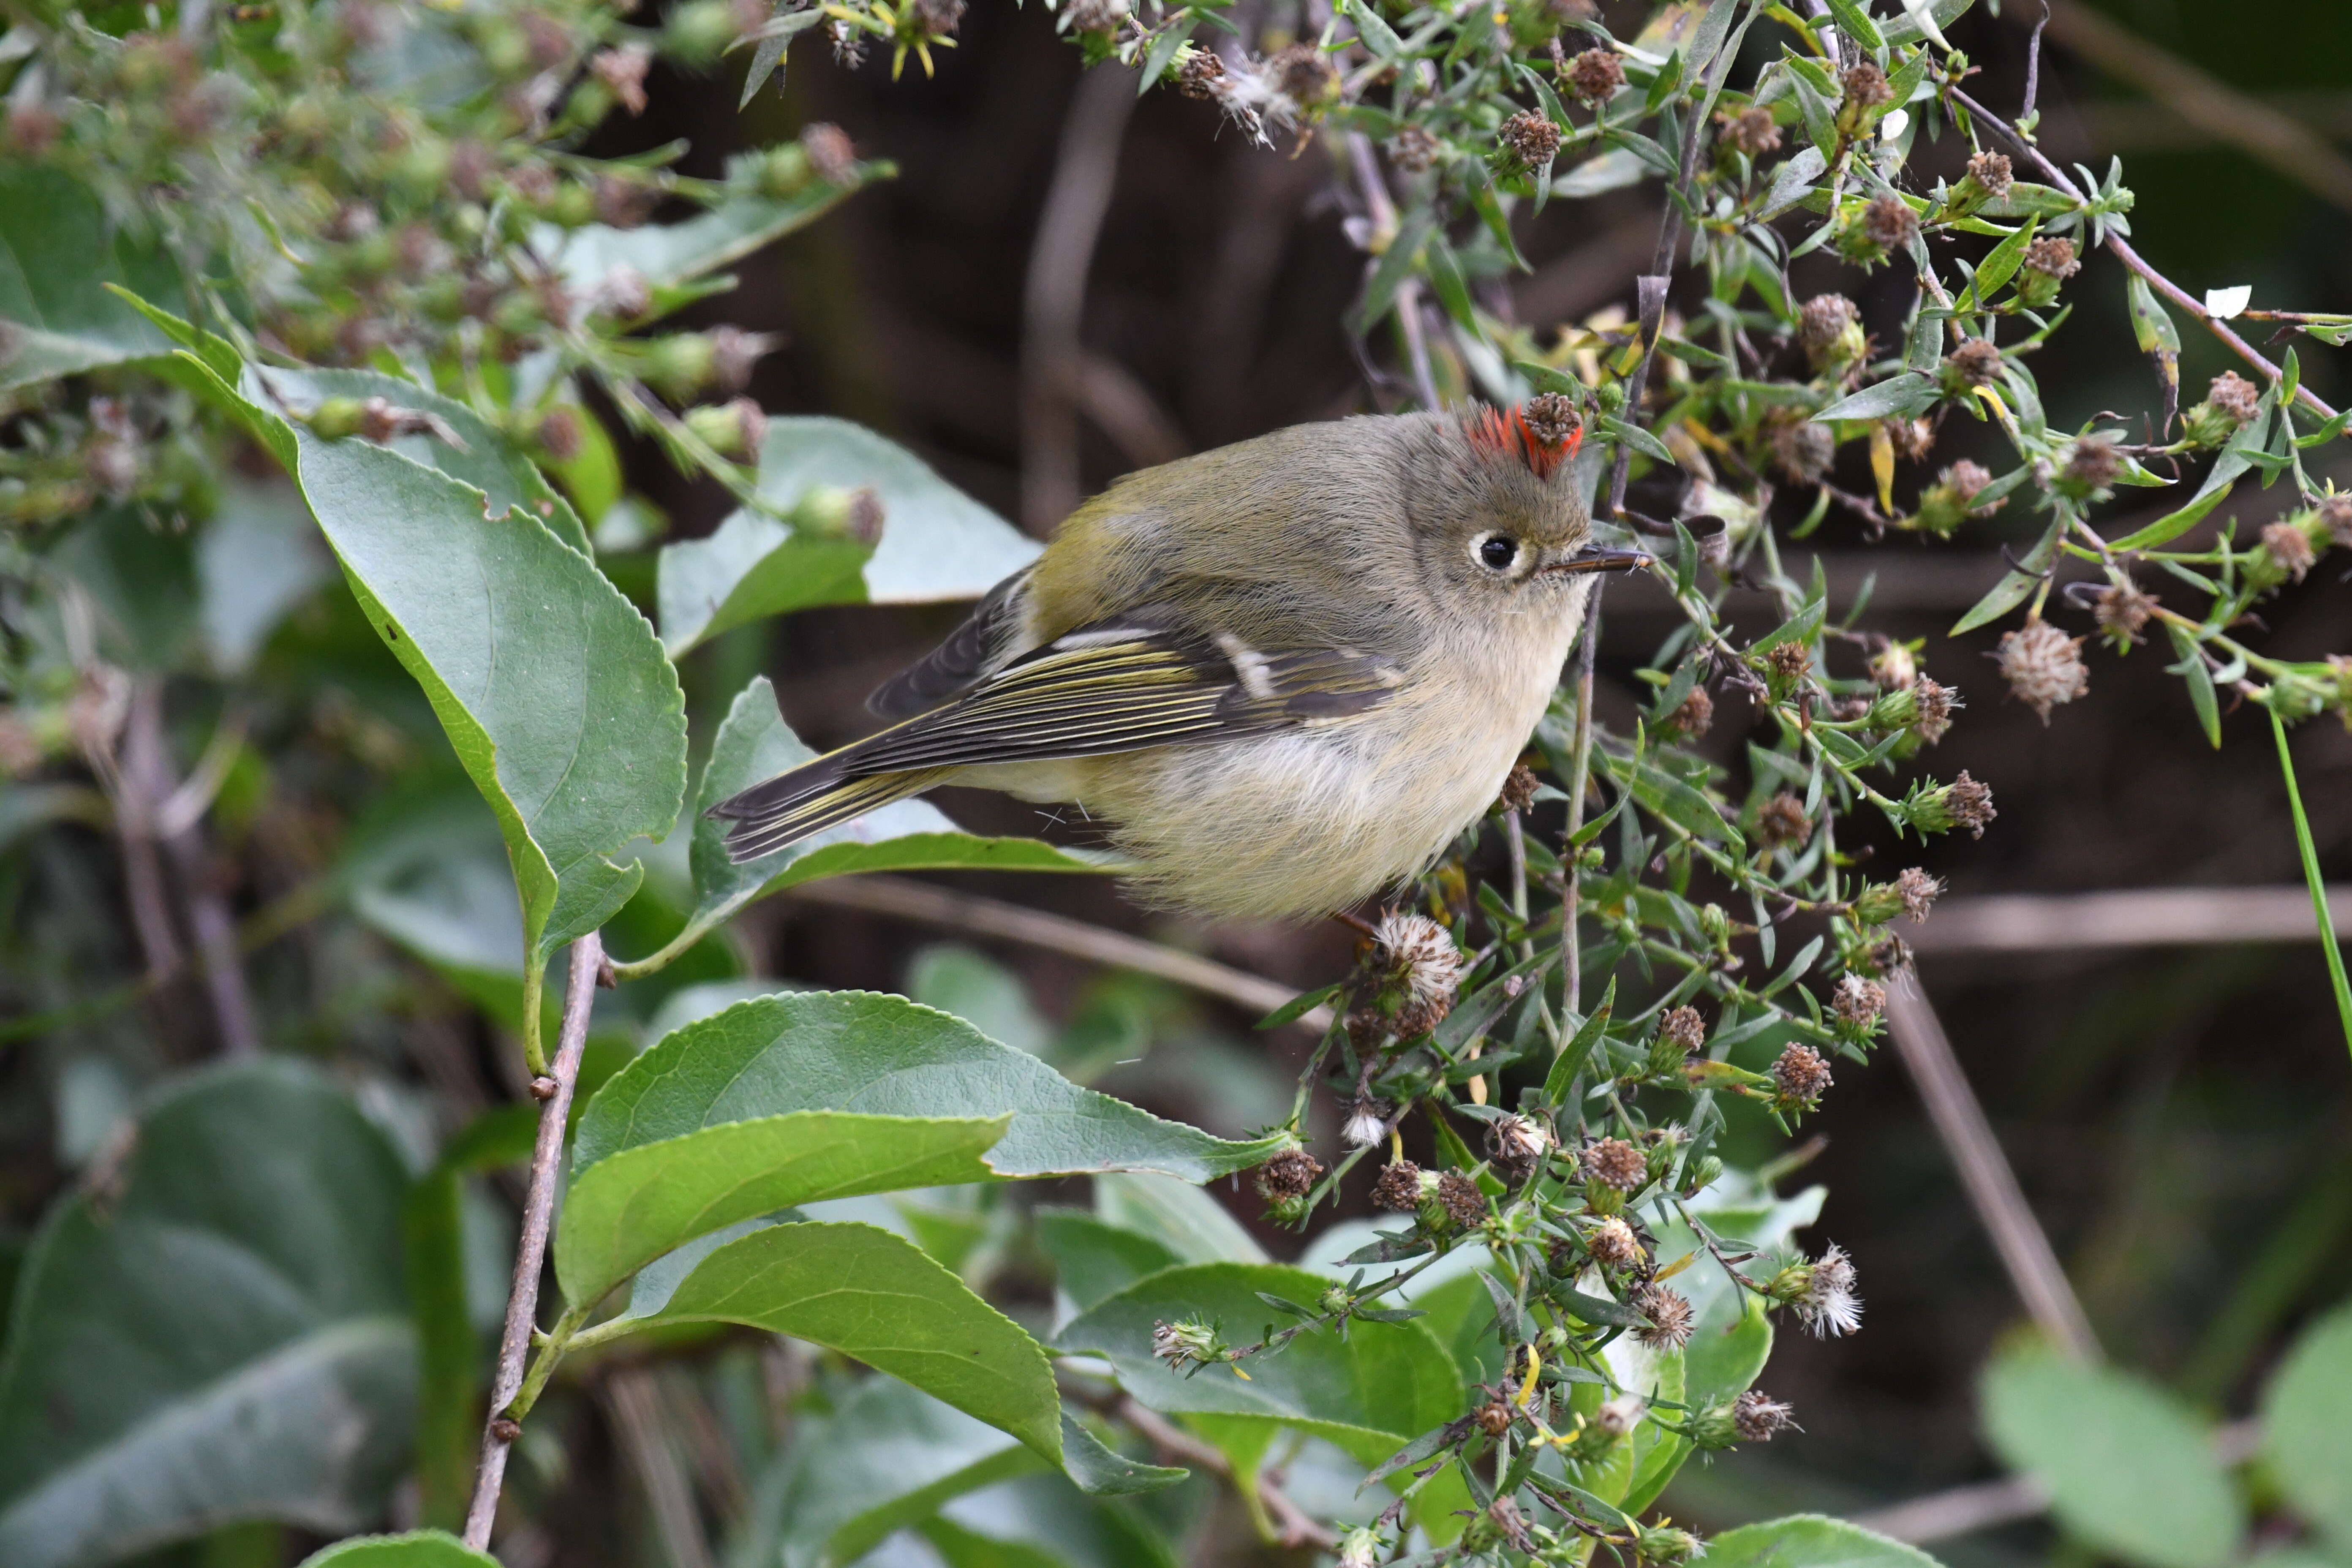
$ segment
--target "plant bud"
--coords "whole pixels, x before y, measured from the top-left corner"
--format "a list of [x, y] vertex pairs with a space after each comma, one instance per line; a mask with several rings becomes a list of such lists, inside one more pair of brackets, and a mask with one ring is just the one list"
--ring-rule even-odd
[[729, 0], [691, 0], [670, 12], [662, 32], [662, 46], [664, 52], [685, 66], [701, 68], [715, 64], [738, 36], [738, 22]]
[[1823, 294], [1806, 301], [1800, 314], [1798, 339], [1812, 368], [1818, 374], [1840, 374], [1867, 355], [1868, 340], [1860, 324], [1856, 306], [1843, 295]]
[[879, 542], [887, 519], [879, 497], [869, 488], [848, 489], [819, 485], [805, 492], [791, 513], [793, 528], [821, 538], [852, 540], [869, 548]]
[[2006, 155], [1996, 153], [1980, 153], [1970, 158], [1965, 176], [1948, 191], [1944, 215], [1951, 219], [1969, 216], [1989, 203], [2006, 200], [2013, 185], [2012, 165]]
[[1941, 833], [1963, 827], [1980, 839], [1983, 828], [1997, 817], [1990, 790], [1962, 770], [1949, 784], [1930, 784], [1924, 781], [1916, 782], [1903, 803], [1906, 824], [1924, 833]]
[[2254, 385], [2230, 371], [2212, 380], [2206, 398], [2183, 415], [2183, 440], [2195, 448], [2209, 449], [2223, 446], [2254, 417], [2259, 409], [2261, 393]]
[[1870, 729], [1886, 733], [1906, 729], [1917, 721], [1919, 710], [1918, 695], [1913, 687], [1906, 686], [1883, 693], [1870, 703], [1863, 717], [1863, 723]]
[[644, 379], [674, 403], [688, 403], [715, 378], [716, 348], [709, 335], [693, 332], [670, 334], [652, 340], [647, 347]]
[[1717, 1156], [1708, 1155], [1696, 1162], [1686, 1173], [1683, 1190], [1685, 1196], [1694, 1195], [1706, 1190], [1721, 1177], [1724, 1168], [1723, 1162]]
[[2014, 279], [2019, 302], [2029, 309], [2044, 309], [2055, 301], [2063, 281], [2081, 270], [2073, 240], [2055, 237], [2035, 239], [2027, 247], [2021, 267]]
[[1152, 1354], [1173, 1371], [1190, 1375], [1207, 1363], [1224, 1359], [1225, 1347], [1216, 1326], [1189, 1318], [1173, 1323], [1163, 1321], [1156, 1323], [1152, 1337]]
[[367, 419], [361, 399], [348, 397], [331, 397], [322, 401], [310, 414], [307, 422], [314, 434], [325, 440], [337, 440], [359, 434]]
[[688, 411], [684, 421], [693, 433], [722, 456], [750, 461], [757, 459], [766, 435], [767, 418], [756, 402], [747, 397], [738, 397], [724, 405], [699, 406]]

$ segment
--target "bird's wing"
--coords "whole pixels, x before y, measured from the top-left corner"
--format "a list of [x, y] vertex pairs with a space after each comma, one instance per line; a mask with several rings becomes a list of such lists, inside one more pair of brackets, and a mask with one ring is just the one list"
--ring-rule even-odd
[[866, 700], [868, 710], [884, 718], [906, 718], [931, 710], [970, 689], [1003, 662], [1022, 634], [1033, 564], [998, 583], [972, 612], [935, 650], [878, 687]]
[[1082, 626], [1017, 659], [955, 700], [722, 801], [708, 815], [738, 820], [726, 841], [736, 860], [751, 859], [882, 804], [875, 793], [893, 774], [892, 795], [925, 787], [945, 770], [978, 765], [1072, 758], [1260, 734], [1367, 711], [1388, 700], [1403, 679], [1393, 661], [1347, 647], [1261, 652], [1229, 636], [1151, 620], [1148, 616]]

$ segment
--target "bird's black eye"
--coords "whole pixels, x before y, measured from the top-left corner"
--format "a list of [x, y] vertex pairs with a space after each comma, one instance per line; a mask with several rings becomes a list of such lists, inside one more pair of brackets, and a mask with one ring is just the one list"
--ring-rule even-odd
[[1519, 547], [1517, 541], [1507, 536], [1497, 535], [1486, 538], [1477, 545], [1477, 555], [1482, 563], [1493, 570], [1499, 572], [1507, 570], [1517, 560]]

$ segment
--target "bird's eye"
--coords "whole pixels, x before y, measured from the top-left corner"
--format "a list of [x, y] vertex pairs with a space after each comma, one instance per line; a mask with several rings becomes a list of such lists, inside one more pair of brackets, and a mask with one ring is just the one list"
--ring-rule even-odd
[[1507, 571], [1517, 558], [1519, 547], [1517, 541], [1506, 535], [1494, 535], [1485, 539], [1476, 545], [1476, 556], [1484, 565], [1496, 572]]

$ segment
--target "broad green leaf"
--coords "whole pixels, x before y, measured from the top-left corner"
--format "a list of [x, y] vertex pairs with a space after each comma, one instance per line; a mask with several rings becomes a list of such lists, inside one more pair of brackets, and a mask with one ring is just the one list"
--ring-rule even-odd
[[2326, 1532], [2343, 1552], [2352, 1553], [2352, 1307], [2341, 1307], [2321, 1319], [2302, 1335], [2267, 1387], [2263, 1401], [2263, 1451], [2274, 1477], [2299, 1513]]
[[781, 994], [737, 1005], [674, 1033], [647, 1049], [599, 1091], [578, 1124], [574, 1167], [584, 1173], [622, 1150], [750, 1119], [820, 1110], [901, 1117], [1011, 1118], [1009, 1129], [986, 1156], [988, 1172], [1012, 1177], [1118, 1171], [1157, 1172], [1198, 1183], [1255, 1165], [1281, 1145], [1278, 1138], [1230, 1142], [1070, 1083], [1040, 1060], [990, 1040], [963, 1022], [891, 994], [836, 992]]
[[0, 231], [0, 392], [100, 367], [170, 354], [171, 340], [106, 285], [116, 283], [153, 299], [175, 299], [181, 292], [176, 270], [160, 247], [144, 245], [115, 229], [95, 194], [54, 168], [0, 166], [0, 212], [9, 216]]
[[2013, 1468], [2036, 1479], [2051, 1494], [2053, 1511], [2068, 1531], [2108, 1553], [2154, 1568], [2216, 1568], [2231, 1559], [2243, 1527], [2242, 1506], [2210, 1448], [2209, 1432], [2174, 1396], [2128, 1372], [2074, 1362], [2039, 1344], [1999, 1359], [1987, 1370], [1981, 1388], [1986, 1433], [1994, 1449]]
[[1082, 1209], [1042, 1205], [1033, 1213], [1039, 1242], [1055, 1264], [1056, 1285], [1080, 1312], [1150, 1274], [1183, 1262], [1169, 1247], [1145, 1234], [1113, 1224]]
[[1046, 1058], [1053, 1047], [1054, 1026], [1037, 1012], [1020, 976], [978, 950], [953, 943], [940, 943], [918, 952], [908, 968], [905, 994], [914, 1002], [966, 1021], [990, 1038], [1034, 1057]]
[[1034, 839], [966, 835], [934, 806], [918, 800], [900, 801], [741, 865], [731, 862], [723, 842], [728, 824], [702, 814], [727, 797], [817, 755], [793, 734], [780, 712], [772, 684], [761, 675], [737, 696], [716, 736], [698, 792], [689, 857], [697, 904], [685, 930], [664, 952], [681, 952], [751, 901], [823, 877], [866, 872], [946, 869], [1088, 872], [1115, 868], [1116, 861], [1081, 850], [1062, 849]]
[[1706, 1560], [1710, 1568], [1937, 1568], [1937, 1560], [1913, 1547], [1847, 1522], [1820, 1515], [1801, 1515], [1741, 1526], [1709, 1538]]
[[334, 1543], [305, 1559], [299, 1568], [499, 1568], [496, 1559], [467, 1547], [457, 1537], [438, 1530], [424, 1530], [404, 1534], [360, 1537]]
[[1059, 1466], [1063, 1456], [1060, 1405], [1050, 1363], [1036, 1342], [912, 1245], [875, 1226], [855, 1224], [802, 1223], [766, 1227], [718, 1248], [694, 1268], [649, 1323], [738, 1322], [809, 1341], [865, 1362], [1016, 1437]]
[[183, 353], [171, 363], [185, 384], [235, 412], [287, 465], [339, 559], [366, 616], [425, 692], [466, 770], [498, 817], [520, 893], [527, 963], [542, 963], [561, 945], [600, 926], [627, 900], [644, 877], [640, 863], [616, 864], [609, 858], [638, 836], [663, 837], [674, 824], [685, 783], [685, 721], [677, 677], [646, 621], [579, 549], [552, 531], [546, 519], [571, 516], [551, 491], [536, 500], [507, 465], [471, 470], [493, 485], [503, 473], [528, 503], [491, 516], [488, 492], [401, 453], [355, 437], [325, 441], [279, 409], [306, 414], [322, 394], [352, 395], [373, 384], [421, 406], [431, 395], [367, 373], [290, 373], [247, 366], [233, 389], [213, 369], [226, 345], [202, 338], [203, 353]]
[[400, 1208], [404, 1177], [397, 1153], [342, 1094], [309, 1071], [278, 1062], [207, 1070], [164, 1093], [140, 1116], [136, 1145], [105, 1195], [78, 1191], [48, 1215], [24, 1268], [0, 1375], [0, 1560], [16, 1568], [56, 1568], [128, 1556], [237, 1520], [273, 1519], [331, 1536], [366, 1525], [404, 1468], [415, 1409], [415, 1347], [402, 1277]]
[[1004, 1134], [1009, 1117], [932, 1119], [798, 1110], [726, 1121], [664, 1139], [635, 1142], [591, 1163], [575, 1152], [575, 1174], [565, 1195], [553, 1245], [556, 1275], [568, 1299], [577, 1306], [591, 1306], [637, 1268], [713, 1230], [801, 1204], [868, 1194], [988, 1180], [993, 1173], [981, 1157]]
[[1067, 1481], [1049, 1475], [1021, 1478], [957, 1498], [920, 1531], [950, 1568], [1178, 1568], [1179, 1557], [1143, 1510], [1105, 1505], [1072, 1494]]
[[759, 1508], [783, 1568], [825, 1568], [855, 1562], [898, 1529], [928, 1519], [950, 1498], [1041, 1468], [1040, 1457], [1005, 1432], [893, 1378], [877, 1377], [863, 1383], [830, 1416], [814, 1418], [782, 1455], [774, 1483], [761, 1486]]
[[762, 155], [752, 153], [730, 161], [730, 190], [716, 205], [685, 222], [618, 229], [598, 224], [568, 234], [548, 227], [540, 231], [541, 248], [555, 257], [554, 268], [577, 292], [591, 292], [618, 268], [632, 268], [654, 288], [657, 306], [664, 293], [741, 258], [816, 219], [870, 180], [888, 177], [893, 171], [887, 163], [860, 163], [850, 184], [837, 186], [814, 179], [790, 196], [776, 198], [757, 195], [755, 165]]
[[1155, 1239], [1186, 1263], [1267, 1261], [1265, 1252], [1222, 1205], [1199, 1188], [1162, 1175], [1135, 1172], [1098, 1176], [1094, 1183], [1095, 1211], [1099, 1219]]
[[1773, 1341], [1773, 1326], [1759, 1299], [1741, 1291], [1731, 1299], [1739, 1305], [1739, 1315], [1727, 1326], [1718, 1322], [1701, 1322], [1685, 1350], [1685, 1397], [1696, 1405], [1728, 1402], [1754, 1384], [1769, 1361]]
[[1812, 416], [1814, 423], [1915, 416], [1931, 408], [1942, 395], [1935, 378], [1916, 371], [1906, 371], [1836, 401]]
[[1648, 163], [1635, 153], [1621, 147], [1603, 151], [1554, 179], [1550, 189], [1554, 196], [1571, 199], [1590, 197], [1638, 184], [1653, 174]]
[[1107, 1299], [1064, 1327], [1055, 1341], [1065, 1351], [1099, 1352], [1112, 1363], [1122, 1386], [1147, 1406], [1164, 1413], [1239, 1417], [1305, 1429], [1329, 1439], [1362, 1464], [1376, 1464], [1414, 1435], [1460, 1415], [1463, 1386], [1450, 1353], [1419, 1321], [1351, 1323], [1345, 1342], [1328, 1328], [1301, 1334], [1277, 1353], [1254, 1356], [1242, 1364], [1245, 1378], [1231, 1365], [1210, 1365], [1189, 1376], [1171, 1371], [1151, 1353], [1157, 1322], [1192, 1320], [1216, 1323], [1234, 1344], [1255, 1342], [1265, 1329], [1295, 1321], [1274, 1312], [1258, 1297], [1264, 1291], [1311, 1305], [1328, 1283], [1312, 1271], [1272, 1264], [1215, 1263], [1162, 1270]]
[[281, 619], [332, 575], [333, 567], [312, 530], [308, 511], [291, 486], [277, 479], [262, 484], [230, 471], [222, 475], [219, 509], [194, 542], [194, 563], [198, 588], [201, 640], [214, 672], [233, 678], [246, 673]]
[[961, 494], [906, 449], [847, 421], [819, 416], [772, 419], [759, 463], [758, 493], [784, 511], [818, 487], [872, 489], [884, 510], [881, 538], [869, 554], [855, 542], [792, 527], [750, 510], [735, 512], [708, 539], [668, 544], [660, 552], [656, 595], [664, 642], [676, 654], [731, 626], [809, 605], [832, 603], [917, 603], [975, 598], [1034, 559], [1042, 548], [991, 510]]

